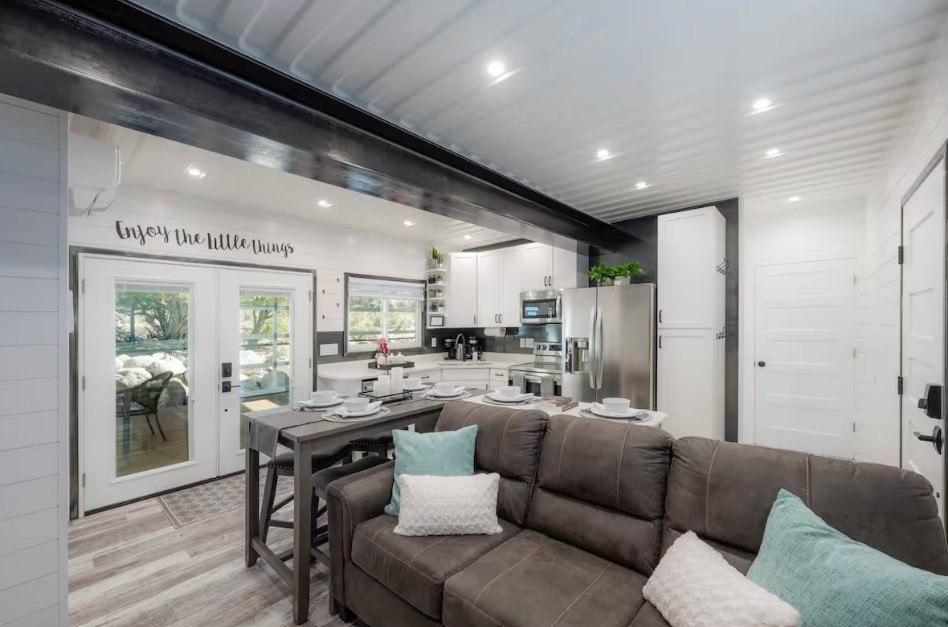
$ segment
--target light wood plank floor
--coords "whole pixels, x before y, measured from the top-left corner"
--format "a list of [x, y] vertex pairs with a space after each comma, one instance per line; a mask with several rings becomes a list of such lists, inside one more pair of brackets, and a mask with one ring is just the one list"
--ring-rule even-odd
[[[288, 589], [274, 572], [262, 562], [249, 570], [243, 565], [243, 511], [239, 509], [175, 530], [155, 498], [89, 516], [69, 525], [69, 597], [70, 621], [73, 626], [132, 626], [136, 627], [253, 625], [260, 627], [289, 627], [293, 624]], [[328, 614], [328, 571], [321, 565], [314, 565], [309, 627], [334, 627], [347, 624]], [[278, 550], [290, 547], [291, 530], [272, 528], [270, 544]]]

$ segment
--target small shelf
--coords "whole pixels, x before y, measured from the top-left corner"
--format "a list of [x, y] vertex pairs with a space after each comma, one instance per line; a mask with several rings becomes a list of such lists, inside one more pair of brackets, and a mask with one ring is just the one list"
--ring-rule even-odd
[[446, 287], [446, 283], [431, 283], [427, 284], [427, 289], [442, 289]]
[[448, 271], [446, 267], [442, 267], [438, 268], [429, 267], [426, 272], [430, 274], [435, 273], [447, 273]]
[[428, 301], [444, 301], [445, 299], [445, 297], [428, 297]]

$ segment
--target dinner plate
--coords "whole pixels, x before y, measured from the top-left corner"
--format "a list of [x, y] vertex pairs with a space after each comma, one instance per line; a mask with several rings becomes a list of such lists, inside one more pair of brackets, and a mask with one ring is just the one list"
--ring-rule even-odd
[[404, 391], [413, 392], [425, 391], [425, 390], [429, 389], [428, 386], [422, 385], [421, 386], [413, 388], [407, 388], [409, 387], [404, 388]]
[[612, 412], [605, 410], [603, 406], [595, 402], [588, 410], [589, 411], [597, 416], [611, 418], [631, 418], [642, 411], [631, 407], [630, 409], [624, 412]]
[[533, 399], [535, 395], [532, 393], [524, 393], [512, 396], [505, 396], [492, 392], [491, 392], [485, 395], [492, 400], [503, 403], [521, 403]]
[[436, 389], [432, 388], [429, 390], [428, 395], [432, 397], [439, 398], [452, 398], [460, 396], [466, 392], [466, 390], [463, 386], [455, 388], [454, 392], [447, 394], [443, 394], [439, 393]]
[[342, 403], [344, 399], [337, 396], [335, 399], [327, 403], [320, 403], [315, 401], [309, 400], [301, 401], [297, 403], [299, 406], [309, 408], [327, 408], [336, 406]]
[[361, 417], [368, 416], [377, 412], [382, 405], [381, 401], [370, 402], [365, 410], [353, 412], [348, 411], [345, 407], [341, 407], [333, 411], [333, 413], [342, 417]]

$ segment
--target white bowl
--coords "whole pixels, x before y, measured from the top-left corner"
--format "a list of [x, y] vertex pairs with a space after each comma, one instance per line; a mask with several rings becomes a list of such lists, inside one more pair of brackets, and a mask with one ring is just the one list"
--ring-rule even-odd
[[454, 392], [457, 387], [455, 383], [451, 382], [439, 382], [434, 386], [437, 392], [442, 395], [448, 395]]
[[407, 389], [418, 389], [421, 385], [421, 378], [414, 378], [410, 377], [403, 380], [404, 388]]
[[631, 403], [631, 399], [617, 398], [604, 398], [601, 404], [607, 412], [620, 414], [625, 413], [629, 410]]
[[349, 412], [360, 412], [366, 410], [370, 402], [368, 398], [363, 397], [344, 398], [344, 407]]
[[336, 395], [335, 391], [316, 391], [311, 393], [310, 398], [311, 401], [317, 403], [328, 403], [333, 401]]
[[515, 397], [521, 394], [521, 388], [518, 386], [505, 386], [494, 389], [500, 396], [507, 397]]

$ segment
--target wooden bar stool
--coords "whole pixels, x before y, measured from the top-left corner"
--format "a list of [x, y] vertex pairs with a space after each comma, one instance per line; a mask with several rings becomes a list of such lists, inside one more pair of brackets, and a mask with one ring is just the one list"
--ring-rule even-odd
[[[260, 529], [261, 539], [265, 544], [270, 526], [293, 529], [292, 521], [273, 520], [273, 515], [294, 500], [292, 494], [275, 504], [278, 480], [280, 476], [287, 476], [292, 477], [294, 473], [294, 451], [288, 451], [279, 454], [267, 463], [267, 472], [260, 514]], [[351, 461], [350, 445], [346, 444], [335, 448], [316, 450], [312, 455], [312, 469], [321, 470], [328, 468], [341, 461]], [[315, 520], [325, 512], [325, 505], [320, 509], [318, 500], [314, 498], [311, 513]], [[318, 532], [314, 524], [313, 537], [315, 538]]]

